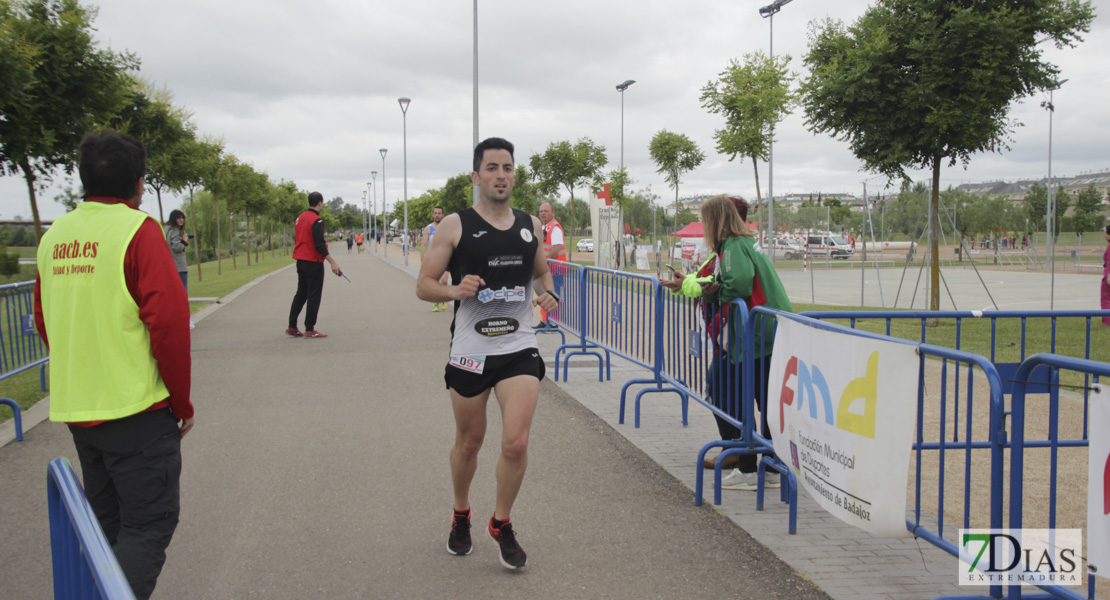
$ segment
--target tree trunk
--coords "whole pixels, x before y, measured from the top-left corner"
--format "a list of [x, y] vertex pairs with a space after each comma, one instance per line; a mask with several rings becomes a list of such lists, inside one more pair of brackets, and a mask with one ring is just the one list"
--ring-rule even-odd
[[274, 248], [273, 239], [273, 223], [272, 218], [269, 223], [269, 238], [268, 236], [269, 246], [272, 257], [276, 259], [276, 253]]
[[[930, 201], [929, 219], [930, 227], [930, 280], [931, 284], [930, 293], [930, 310], [938, 311], [940, 300], [940, 276], [939, 253], [939, 201], [940, 167], [941, 156], [937, 156], [933, 158], [932, 187]], [[930, 319], [929, 326], [937, 326], [938, 319]]]
[[[759, 182], [759, 178], [756, 158], [753, 154], [751, 158], [753, 163], [753, 169], [755, 180], [757, 196], [756, 200], [757, 204], [760, 208], [760, 215], [757, 221], [757, 233], [760, 237], [756, 238], [762, 240], [762, 221], [763, 215], [761, 194]], [[768, 236], [770, 239], [770, 231]]]
[[233, 214], [229, 206], [229, 240], [230, 252], [233, 263], [233, 270], [237, 270], [237, 255], [234, 246], [235, 228], [233, 218]]
[[156, 195], [158, 201], [159, 213], [159, 222], [164, 229], [165, 223], [163, 211], [162, 200], [160, 191], [161, 187], [155, 187]]
[[36, 243], [41, 239], [43, 232], [36, 199], [35, 186], [36, 177], [28, 159], [24, 158], [19, 164], [21, 170], [27, 185], [31, 207]]
[[193, 189], [190, 187], [190, 209], [192, 213], [193, 228], [194, 238], [193, 242], [197, 268], [197, 278], [198, 282], [202, 282], [201, 263], [201, 257], [199, 251], [199, 237], [197, 237], [197, 214], [193, 202]]
[[249, 215], [249, 211], [244, 211], [244, 217], [246, 228], [245, 254], [248, 268], [251, 264], [251, 231]]
[[218, 275], [222, 275], [221, 239], [219, 209], [218, 201], [213, 194], [213, 204], [215, 209], [216, 215], [215, 221], [216, 225], [216, 254], [218, 266]]

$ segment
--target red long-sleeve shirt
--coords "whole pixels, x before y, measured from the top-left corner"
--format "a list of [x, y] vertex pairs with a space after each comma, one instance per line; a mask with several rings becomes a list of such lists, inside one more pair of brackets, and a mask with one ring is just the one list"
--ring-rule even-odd
[[[126, 286], [139, 308], [139, 315], [149, 332], [153, 357], [158, 365], [159, 373], [170, 394], [168, 398], [150, 406], [144, 412], [170, 407], [173, 414], [179, 420], [193, 418], [194, 409], [190, 399], [191, 377], [191, 365], [188, 297], [174, 263], [161, 229], [153, 219], [146, 219], [128, 245], [124, 260], [124, 271]], [[37, 331], [48, 348], [49, 341], [43, 316], [41, 296], [41, 279], [37, 274], [34, 292], [34, 317]], [[129, 201], [113, 198], [89, 197], [85, 201], [121, 203], [137, 210]], [[69, 423], [80, 426], [94, 426], [104, 421]]]

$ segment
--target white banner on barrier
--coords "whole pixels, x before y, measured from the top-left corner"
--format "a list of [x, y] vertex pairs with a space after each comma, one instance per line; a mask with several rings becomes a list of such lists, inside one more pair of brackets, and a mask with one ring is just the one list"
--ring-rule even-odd
[[1103, 385], [1095, 385], [1089, 397], [1089, 445], [1087, 547], [1088, 564], [1098, 568], [1098, 574], [1105, 576], [1110, 572], [1110, 395]]
[[881, 537], [908, 537], [905, 510], [916, 401], [918, 361], [914, 345], [870, 339], [823, 330], [779, 316], [768, 388], [768, 418], [777, 455], [793, 468], [801, 485], [825, 510], [846, 522]]

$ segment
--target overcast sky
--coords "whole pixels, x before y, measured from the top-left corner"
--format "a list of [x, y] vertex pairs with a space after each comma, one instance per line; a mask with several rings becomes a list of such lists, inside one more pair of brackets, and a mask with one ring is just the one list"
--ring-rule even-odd
[[[200, 134], [221, 138], [229, 151], [275, 180], [292, 180], [302, 188], [360, 204], [373, 170], [377, 172], [376, 196], [391, 203], [402, 198], [402, 115], [396, 98], [408, 96], [408, 197], [413, 197], [472, 167], [472, 2], [467, 0], [413, 0], [389, 2], [357, 0], [187, 0], [152, 3], [147, 0], [102, 0], [95, 24], [100, 44], [141, 57], [141, 77], [171, 90], [177, 103], [191, 111]], [[769, 0], [608, 0], [544, 2], [479, 0], [479, 137], [502, 136], [515, 143], [518, 164], [554, 141], [588, 137], [607, 148], [610, 169], [620, 165], [621, 99], [615, 84], [634, 79], [624, 98], [624, 161], [637, 189], [648, 186], [666, 202], [675, 196], [649, 159], [648, 143], [662, 128], [690, 136], [708, 156], [703, 165], [683, 179], [680, 195], [729, 192], [755, 198], [752, 164], [717, 155], [712, 135], [724, 121], [700, 107], [700, 89], [733, 59], [758, 50], [768, 51], [770, 22], [757, 12]], [[1106, 19], [1096, 18], [1091, 32], [1076, 49], [1057, 51], [1046, 44], [1045, 57], [1059, 65], [1067, 82], [1055, 95], [1052, 172], [1060, 177], [1110, 168], [1110, 155], [1104, 150], [1110, 137], [1110, 83], [1105, 66], [1110, 46]], [[819, 192], [860, 193], [864, 179], [874, 191], [886, 180], [861, 170], [846, 144], [807, 132], [800, 110], [779, 126], [775, 147], [774, 194]], [[1009, 153], [976, 155], [966, 170], [959, 166], [942, 169], [942, 184], [1045, 177], [1048, 171], [1049, 115], [1040, 105], [1048, 94], [1031, 97], [1014, 106], [1010, 115], [1023, 124], [1014, 133]], [[774, 52], [792, 56], [792, 68], [802, 76], [809, 22], [830, 17], [852, 23], [869, 5], [864, 0], [795, 0], [774, 18]], [[0, 178], [0, 219], [31, 216], [25, 187], [19, 177]], [[53, 187], [40, 196], [39, 207], [45, 220], [64, 213]], [[760, 185], [766, 196], [767, 164], [760, 164]], [[1106, 13], [1110, 0], [1094, 0], [1096, 13]], [[143, 208], [157, 216], [152, 195]], [[379, 148], [387, 148], [384, 178]], [[166, 201], [166, 211], [180, 203], [173, 196]]]

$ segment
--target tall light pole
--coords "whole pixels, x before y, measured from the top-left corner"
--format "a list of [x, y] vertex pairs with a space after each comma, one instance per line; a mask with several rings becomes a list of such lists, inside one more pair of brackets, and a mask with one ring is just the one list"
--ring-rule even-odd
[[[379, 150], [382, 160], [383, 188], [382, 219], [383, 227], [387, 229], [382, 234], [387, 236], [388, 232], [388, 224], [386, 221], [385, 213], [386, 199], [387, 198], [385, 190], [385, 159], [388, 151], [385, 147]], [[386, 243], [383, 243], [383, 255], [388, 257], [388, 237], [386, 237]]]
[[1055, 82], [1055, 86], [1049, 89], [1050, 97], [1047, 105], [1043, 105], [1049, 112], [1050, 117], [1049, 124], [1048, 167], [1048, 186], [1046, 231], [1047, 229], [1046, 252], [1046, 260], [1051, 260], [1050, 291], [1050, 310], [1054, 310], [1055, 236], [1055, 200], [1052, 173], [1052, 138], [1054, 106], [1053, 99], [1055, 90], [1059, 89], [1068, 79]]
[[[371, 182], [366, 182], [367, 187], [365, 191], [366, 211], [366, 227], [364, 231], [366, 236], [370, 236], [372, 232], [371, 225], [371, 209], [370, 205], [371, 197]], [[367, 238], [367, 247], [369, 247], [369, 241]]]
[[[774, 249], [773, 202], [774, 197], [773, 190], [773, 148], [774, 124], [772, 123], [769, 147], [768, 192], [769, 196], [767, 233], [768, 237], [765, 249], [770, 260], [774, 262]], [[792, 0], [776, 0], [770, 4], [759, 9], [760, 15], [764, 18], [769, 18], [770, 30], [770, 59], [774, 61], [773, 42], [773, 16], [780, 11], [783, 6]]]
[[[372, 197], [371, 214], [373, 215], [376, 211], [377, 207], [376, 196], [376, 177], [377, 171], [371, 171], [372, 179], [371, 183]], [[381, 230], [374, 221], [378, 220], [375, 218], [372, 222], [374, 226], [371, 232], [376, 231], [380, 234]], [[373, 235], [373, 247], [376, 254], [377, 251], [377, 237]]]
[[[629, 79], [617, 85], [616, 90], [620, 93], [621, 101], [621, 144], [620, 167], [621, 176], [627, 180], [624, 170], [624, 92], [636, 81]], [[624, 252], [623, 229], [623, 213], [624, 187], [622, 182], [618, 207], [618, 256], [621, 260], [622, 266], [627, 267], [627, 257]]]
[[[478, 81], [479, 64], [478, 59], [478, 0], [473, 0], [473, 143], [472, 148], [476, 148], [479, 142], [479, 104]], [[472, 205], [477, 203], [479, 196], [478, 185], [472, 184]]]
[[408, 97], [402, 97], [397, 99], [403, 114], [403, 150], [404, 210], [404, 238], [402, 236], [404, 252], [404, 265], [408, 266], [408, 247], [413, 242], [408, 237], [409, 230], [408, 225], [407, 194], [407, 110], [411, 101]]

